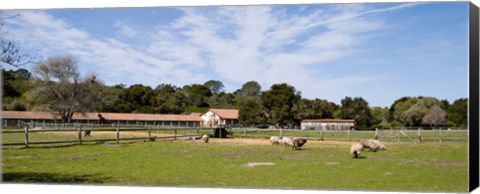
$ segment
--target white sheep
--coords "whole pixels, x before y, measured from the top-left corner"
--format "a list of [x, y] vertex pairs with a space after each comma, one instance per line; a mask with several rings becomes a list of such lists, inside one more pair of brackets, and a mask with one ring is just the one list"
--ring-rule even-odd
[[206, 134], [205, 133], [202, 137], [202, 140], [206, 143], [208, 143], [209, 139], [209, 136]]
[[283, 143], [280, 137], [276, 136], [273, 136], [270, 138], [270, 143], [271, 141], [272, 145], [276, 145], [283, 144]]
[[361, 151], [365, 150], [364, 149], [364, 145], [361, 143], [355, 143], [351, 145], [350, 152], [353, 156], [355, 158], [359, 158], [360, 156]]
[[293, 139], [288, 137], [282, 137], [281, 141], [282, 139], [282, 144], [288, 146], [292, 147], [293, 145]]
[[359, 143], [363, 144], [364, 148], [368, 148], [371, 151], [376, 152], [378, 150], [386, 150], [386, 146], [378, 140], [371, 139], [365, 140], [364, 140]]

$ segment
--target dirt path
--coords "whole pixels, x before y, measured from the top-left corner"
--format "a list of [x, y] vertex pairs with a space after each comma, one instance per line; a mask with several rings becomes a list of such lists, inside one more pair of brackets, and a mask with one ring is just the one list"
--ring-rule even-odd
[[[220, 139], [214, 138], [210, 138], [210, 142], [213, 143], [237, 144], [258, 145], [272, 145], [268, 139], [260, 139], [230, 138]], [[309, 140], [306, 144], [313, 145], [351, 145], [354, 141], [329, 141]], [[128, 131], [126, 132], [120, 132], [120, 137], [123, 138], [148, 137], [148, 132], [142, 132]], [[92, 131], [91, 136], [109, 136], [116, 137], [116, 131]], [[150, 136], [161, 137], [173, 137], [175, 134], [169, 134], [152, 132]], [[73, 132], [62, 132], [61, 133], [70, 134]], [[183, 140], [183, 137], [179, 137], [178, 139]]]

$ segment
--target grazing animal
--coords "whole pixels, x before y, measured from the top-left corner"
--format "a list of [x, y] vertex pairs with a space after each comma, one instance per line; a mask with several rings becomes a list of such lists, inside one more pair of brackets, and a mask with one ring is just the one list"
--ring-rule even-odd
[[300, 138], [294, 138], [293, 140], [293, 144], [292, 149], [295, 150], [301, 148], [307, 141], [306, 139]]
[[152, 136], [154, 137], [150, 137], [149, 140], [150, 141], [155, 141], [156, 140], [156, 136]]
[[85, 130], [84, 133], [85, 138], [87, 136], [91, 136], [91, 130]]
[[360, 156], [361, 151], [365, 150], [364, 149], [364, 145], [361, 143], [355, 143], [351, 145], [350, 152], [353, 156], [355, 158], [359, 158]]
[[386, 146], [378, 140], [370, 139], [366, 140], [364, 140], [360, 142], [364, 147], [369, 149], [369, 151], [371, 151], [375, 152], [379, 150], [386, 150]]
[[209, 136], [206, 134], [205, 133], [202, 137], [202, 140], [206, 143], [208, 143], [209, 139]]
[[293, 146], [293, 139], [289, 137], [282, 137], [281, 141], [283, 145], [290, 146], [290, 147]]
[[270, 139], [270, 141], [272, 144], [273, 145], [277, 145], [282, 144], [282, 141], [280, 137], [276, 136], [272, 136]]

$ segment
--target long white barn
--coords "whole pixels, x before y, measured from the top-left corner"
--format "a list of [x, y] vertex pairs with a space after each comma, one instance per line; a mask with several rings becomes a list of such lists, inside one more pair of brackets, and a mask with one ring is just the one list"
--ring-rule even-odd
[[307, 129], [324, 130], [350, 130], [355, 128], [355, 120], [353, 119], [306, 119], [301, 122], [301, 129], [303, 130]]

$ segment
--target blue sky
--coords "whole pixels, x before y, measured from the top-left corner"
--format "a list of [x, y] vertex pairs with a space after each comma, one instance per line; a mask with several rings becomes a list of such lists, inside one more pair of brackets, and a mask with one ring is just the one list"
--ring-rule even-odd
[[76, 57], [83, 75], [94, 73], [107, 85], [124, 84], [142, 84], [154, 87], [162, 83], [169, 83], [179, 86], [213, 80], [223, 81], [227, 92], [236, 91], [247, 81], [256, 80], [265, 91], [274, 83], [289, 83], [302, 93], [302, 97], [326, 99], [338, 104], [345, 96], [362, 97], [368, 101], [370, 106], [390, 106], [395, 100], [405, 96], [430, 96], [451, 101], [468, 96], [468, 2], [440, 2], [436, 3], [392, 3], [240, 6], [137, 8], [20, 10], [6, 11], [5, 16], [20, 13], [20, 17], [6, 21], [4, 29], [9, 37], [18, 40], [23, 48], [30, 50], [41, 49], [38, 54], [43, 58], [58, 55], [70, 55]]

